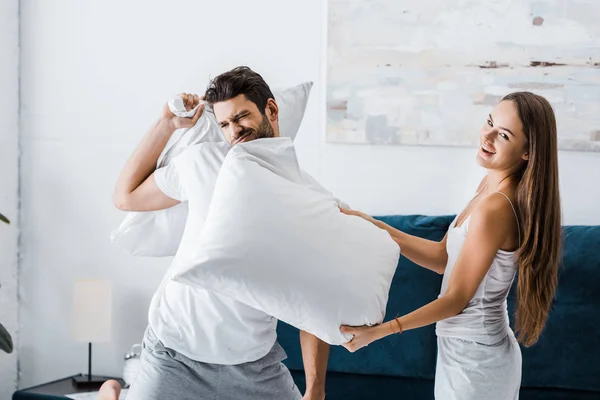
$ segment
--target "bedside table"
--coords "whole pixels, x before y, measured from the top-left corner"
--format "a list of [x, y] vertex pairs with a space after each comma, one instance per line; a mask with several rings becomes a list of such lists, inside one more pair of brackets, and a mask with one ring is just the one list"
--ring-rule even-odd
[[[77, 388], [73, 382], [72, 377], [81, 376], [81, 374], [73, 376], [25, 389], [20, 390], [15, 392], [12, 397], [12, 400], [31, 400], [35, 399], [40, 400], [65, 400], [70, 398], [65, 397], [66, 394], [92, 392], [98, 391], [99, 387], [85, 388]], [[123, 387], [126, 383], [121, 379], [110, 377], [106, 377], [106, 380], [113, 379], [117, 380]]]

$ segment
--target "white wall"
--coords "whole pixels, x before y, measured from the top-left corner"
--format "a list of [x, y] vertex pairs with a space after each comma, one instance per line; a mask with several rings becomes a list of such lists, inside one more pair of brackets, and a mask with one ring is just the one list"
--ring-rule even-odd
[[[95, 370], [101, 374], [118, 374], [129, 345], [139, 340], [145, 325], [147, 305], [168, 261], [137, 259], [125, 255], [109, 244], [109, 233], [124, 216], [109, 203], [113, 187], [124, 160], [156, 116], [163, 101], [174, 93], [204, 89], [208, 77], [240, 64], [247, 64], [261, 73], [272, 86], [292, 85], [304, 80], [313, 80], [315, 85], [297, 143], [301, 162], [305, 168], [356, 208], [372, 213], [410, 213], [443, 214], [459, 211], [483, 173], [474, 164], [474, 149], [406, 147], [382, 147], [329, 145], [324, 142], [325, 100], [325, 10], [323, 0], [246, 2], [241, 0], [221, 1], [124, 2], [113, 0], [98, 2], [30, 0], [22, 3], [22, 198], [23, 256], [20, 283], [24, 298], [21, 308], [23, 331], [21, 342], [22, 387], [83, 371], [86, 365], [86, 345], [74, 342], [70, 336], [71, 280], [80, 277], [104, 277], [112, 280], [114, 297], [114, 336], [111, 344], [96, 346]], [[561, 166], [565, 223], [600, 223], [600, 187], [592, 183], [600, 181], [600, 154], [561, 153]]]
[[[18, 0], [0, 0], [0, 187], [0, 212], [11, 220], [11, 225], [8, 226], [0, 222], [0, 321], [12, 335], [16, 347], [18, 324], [17, 283], [17, 271], [18, 211], [18, 131], [19, 79], [18, 71], [19, 55], [19, 47]], [[13, 352], [10, 356], [0, 351], [0, 399], [8, 398], [16, 387], [17, 377], [17, 353]]]

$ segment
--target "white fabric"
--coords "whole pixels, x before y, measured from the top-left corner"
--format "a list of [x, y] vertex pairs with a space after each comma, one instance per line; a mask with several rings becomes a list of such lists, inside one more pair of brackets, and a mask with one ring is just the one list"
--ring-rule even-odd
[[306, 108], [307, 102], [314, 82], [306, 82], [284, 90], [275, 90], [273, 94], [279, 110], [279, 116], [278, 116], [280, 136], [290, 138], [294, 141], [300, 127]]
[[338, 345], [352, 339], [339, 331], [340, 325], [371, 325], [381, 322], [385, 313], [389, 290], [399, 257], [399, 248], [387, 233], [361, 218], [342, 214], [337, 207], [335, 199], [324, 190], [314, 190], [315, 181], [306, 182], [307, 176], [300, 171], [292, 141], [284, 138], [258, 140], [237, 145], [228, 154], [219, 174], [203, 233], [196, 244], [193, 257], [175, 266], [175, 280], [230, 297], [313, 334], [328, 343]]
[[196, 224], [204, 220], [209, 207], [216, 180], [224, 160], [231, 147], [228, 143], [202, 143], [191, 146], [180, 155], [171, 161], [167, 166], [157, 169], [154, 173], [155, 182], [161, 191], [171, 198], [184, 202], [188, 202], [192, 196], [198, 213], [193, 217]]
[[[183, 202], [171, 208], [149, 212], [129, 212], [119, 227], [111, 233], [111, 241], [129, 254], [137, 256], [151, 256], [155, 257], [174, 256], [181, 241], [189, 207]], [[210, 142], [220, 142], [227, 143], [211, 109], [207, 107], [196, 125], [189, 129], [180, 129], [174, 132], [158, 159], [157, 168], [165, 166], [179, 154], [187, 148], [196, 144]], [[280, 111], [279, 122], [281, 135], [294, 139], [302, 121], [308, 99], [313, 83], [308, 82], [283, 90], [275, 91], [274, 95]], [[193, 110], [186, 114], [181, 97], [177, 96], [167, 102], [172, 111], [182, 116], [193, 116]]]
[[188, 219], [179, 248], [171, 266], [153, 297], [149, 311], [149, 325], [166, 348], [171, 348], [191, 359], [203, 362], [231, 365], [254, 361], [266, 355], [272, 347], [276, 339], [276, 320], [270, 316], [227, 297], [198, 288], [194, 288], [171, 280], [176, 265], [187, 264], [196, 254], [201, 240], [205, 217], [209, 206], [216, 174], [224, 159], [228, 148], [224, 143], [204, 143], [190, 147], [165, 167], [155, 171], [155, 178], [158, 186], [168, 196], [187, 201], [189, 212]]
[[203, 114], [198, 121], [195, 126], [189, 129], [179, 129], [175, 131], [165, 146], [158, 159], [157, 164], [157, 169], [166, 165], [179, 154], [189, 147], [199, 143], [216, 142], [226, 142], [226, 141], [211, 109], [206, 107]]
[[520, 347], [511, 331], [507, 336], [499, 342], [492, 345], [483, 344], [451, 337], [437, 337], [438, 349], [435, 378], [435, 400], [518, 400], [521, 380], [522, 358]]
[[197, 106], [192, 109], [188, 111], [185, 106], [183, 99], [179, 96], [175, 96], [168, 101], [168, 105], [171, 112], [178, 117], [189, 118], [193, 117], [195, 113], [199, 106], [203, 104], [206, 105], [206, 101], [201, 101]]
[[[510, 330], [506, 299], [512, 285], [516, 272], [516, 253], [499, 250], [493, 260], [489, 270], [483, 279], [475, 294], [465, 309], [458, 315], [438, 322], [436, 326], [436, 335], [446, 337], [454, 337], [490, 345], [496, 343], [504, 338]], [[447, 246], [448, 260], [443, 277], [440, 297], [446, 292], [449, 280], [467, 235], [468, 225], [470, 218], [469, 216], [459, 228], [455, 226], [457, 218], [450, 226], [447, 239]]]
[[[499, 250], [482, 282], [466, 308], [459, 315], [437, 322], [436, 333], [438, 337], [438, 352], [436, 372], [435, 391], [436, 400], [518, 399], [522, 364], [520, 348], [510, 328], [506, 300], [516, 272], [516, 253]], [[447, 243], [448, 259], [442, 282], [441, 296], [447, 291], [448, 283], [457, 259], [466, 239], [470, 215], [460, 227], [456, 226], [457, 217], [449, 228]]]

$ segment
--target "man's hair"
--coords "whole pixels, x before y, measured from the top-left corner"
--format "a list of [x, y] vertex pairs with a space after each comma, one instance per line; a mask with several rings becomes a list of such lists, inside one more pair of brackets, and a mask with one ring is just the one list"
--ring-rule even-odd
[[267, 84], [261, 76], [246, 66], [241, 66], [235, 68], [216, 77], [210, 83], [205, 94], [205, 100], [212, 106], [216, 103], [226, 101], [242, 94], [249, 100], [255, 103], [260, 112], [264, 115], [268, 99], [274, 99], [274, 95]]

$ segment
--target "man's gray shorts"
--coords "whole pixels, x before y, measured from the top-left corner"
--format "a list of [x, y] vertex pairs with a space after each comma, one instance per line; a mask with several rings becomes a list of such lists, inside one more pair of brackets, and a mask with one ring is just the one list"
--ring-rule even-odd
[[202, 363], [190, 359], [169, 348], [165, 348], [149, 327], [145, 334], [139, 372], [130, 389], [127, 398], [129, 400], [169, 400], [173, 399], [190, 400], [224, 400], [255, 399], [298, 400], [302, 397], [288, 369], [281, 363], [286, 357], [286, 353], [277, 342], [266, 356], [256, 361], [237, 365], [225, 365]]

